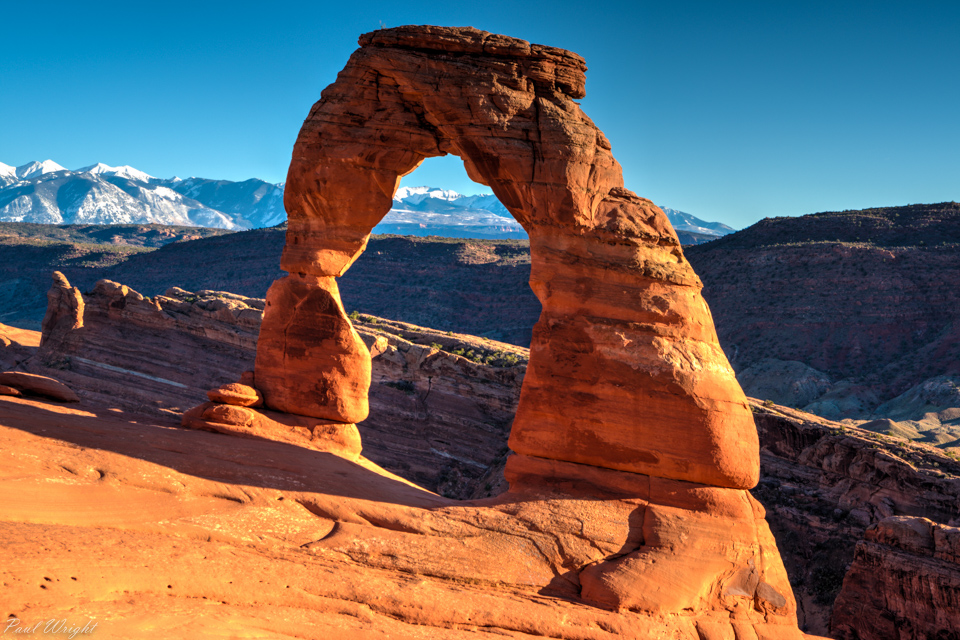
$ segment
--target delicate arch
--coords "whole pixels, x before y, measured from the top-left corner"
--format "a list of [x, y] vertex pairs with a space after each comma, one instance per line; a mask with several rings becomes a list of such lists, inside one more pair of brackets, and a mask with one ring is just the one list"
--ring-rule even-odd
[[273, 409], [344, 422], [365, 419], [370, 375], [369, 353], [352, 329], [340, 303], [336, 280], [363, 251], [372, 228], [386, 215], [401, 177], [416, 168], [425, 158], [454, 153], [463, 159], [470, 178], [489, 187], [530, 235], [532, 259], [531, 285], [544, 307], [534, 331], [531, 357], [510, 441], [515, 469], [525, 456], [566, 461], [726, 487], [749, 488], [757, 482], [759, 467], [757, 435], [747, 403], [721, 350], [700, 286], [663, 211], [623, 187], [622, 173], [606, 138], [574, 101], [585, 96], [585, 63], [577, 54], [468, 28], [404, 27], [365, 34], [349, 62], [310, 111], [295, 145], [286, 188], [288, 231], [281, 267], [291, 274], [271, 286], [257, 354], [256, 383]]

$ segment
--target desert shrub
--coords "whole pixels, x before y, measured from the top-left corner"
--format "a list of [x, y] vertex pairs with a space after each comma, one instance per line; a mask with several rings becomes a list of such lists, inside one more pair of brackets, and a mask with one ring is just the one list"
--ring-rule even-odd
[[814, 598], [817, 603], [826, 605], [834, 602], [842, 586], [843, 580], [846, 570], [846, 566], [837, 566], [830, 563], [826, 563], [813, 569], [811, 573], [812, 590], [814, 594]]
[[416, 391], [415, 385], [412, 381], [404, 380], [399, 380], [380, 383], [386, 386], [396, 389], [408, 395], [414, 395]]

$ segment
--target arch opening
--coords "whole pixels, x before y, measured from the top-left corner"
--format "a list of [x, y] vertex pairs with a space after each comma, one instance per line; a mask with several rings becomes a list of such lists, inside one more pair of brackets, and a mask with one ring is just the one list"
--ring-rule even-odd
[[[456, 155], [427, 159], [416, 169], [402, 178], [390, 212], [374, 229], [365, 251], [338, 280], [344, 308], [372, 355], [368, 417], [357, 425], [367, 458], [415, 484], [452, 499], [485, 498], [503, 491], [502, 466], [508, 452], [506, 444], [515, 415], [533, 327], [542, 309], [529, 287], [530, 267], [529, 243], [526, 234], [488, 188], [470, 180]], [[383, 237], [378, 232], [403, 234]]]
[[413, 171], [402, 177], [388, 213], [372, 230], [373, 235], [392, 234], [422, 237], [437, 236], [449, 238], [498, 239], [527, 239], [527, 234], [502, 203], [496, 198], [491, 189], [470, 179], [460, 158], [452, 154], [426, 159]]

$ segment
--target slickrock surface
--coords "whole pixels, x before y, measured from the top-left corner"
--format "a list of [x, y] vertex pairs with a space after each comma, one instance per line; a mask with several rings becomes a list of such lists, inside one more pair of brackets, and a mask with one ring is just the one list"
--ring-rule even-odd
[[[731, 637], [800, 638], [793, 596], [762, 506], [747, 493], [760, 476], [757, 437], [750, 410], [718, 343], [700, 286], [663, 211], [626, 189], [609, 143], [574, 101], [584, 96], [585, 64], [575, 54], [469, 28], [403, 27], [362, 35], [361, 46], [309, 114], [295, 146], [284, 195], [289, 227], [280, 266], [291, 274], [271, 285], [261, 326], [254, 380], [267, 408], [346, 422], [366, 412], [358, 401], [370, 383], [370, 371], [341, 304], [335, 282], [364, 251], [371, 230], [388, 211], [400, 179], [429, 157], [454, 153], [463, 159], [469, 176], [488, 185], [530, 234], [533, 290], [543, 305], [509, 443], [516, 454], [505, 462], [510, 491], [482, 505], [469, 505], [365, 526], [342, 518], [330, 534], [309, 547], [327, 557], [460, 580], [490, 580], [609, 609], [642, 613], [659, 632], [690, 639]], [[436, 533], [464, 534], [452, 521], [470, 522], [478, 537], [446, 549], [447, 560], [424, 564], [420, 558], [440, 555]], [[585, 531], [587, 520], [612, 526]]]
[[[368, 638], [554, 637], [592, 640], [659, 637], [667, 628], [677, 638], [730, 637], [728, 617], [696, 621], [687, 615], [656, 615], [604, 610], [561, 595], [576, 592], [563, 565], [605, 556], [636, 544], [641, 536], [635, 499], [624, 496], [629, 487], [603, 493], [588, 485], [596, 476], [579, 481], [590, 493], [580, 498], [548, 487], [476, 503], [455, 502], [419, 489], [360, 458], [355, 462], [289, 444], [180, 429], [161, 419], [80, 407], [46, 405], [25, 400], [0, 398], [0, 535], [5, 561], [0, 568], [6, 612], [29, 624], [55, 617], [81, 626], [93, 618], [98, 624], [95, 638], [141, 638], [161, 633], [177, 637]], [[781, 637], [760, 625], [759, 638]], [[743, 635], [753, 630], [749, 625], [734, 623]], [[728, 635], [710, 635], [723, 627]]]
[[[891, 515], [923, 516], [945, 524], [960, 522], [960, 465], [931, 447], [911, 444], [790, 409], [756, 402], [753, 406], [760, 433], [762, 480], [753, 493], [765, 506], [799, 602], [802, 628], [826, 635], [834, 600], [866, 527]], [[365, 456], [422, 486], [455, 498], [495, 496], [506, 489], [503, 472], [507, 436], [517, 403], [527, 356], [526, 349], [362, 315], [352, 320], [374, 357], [369, 419], [359, 425]], [[150, 350], [155, 344], [177, 344], [190, 339], [173, 326], [155, 339], [141, 339], [142, 351], [127, 350], [126, 366], [133, 371], [150, 371], [160, 356]], [[226, 298], [180, 291], [209, 335], [227, 335], [233, 321], [224, 315], [205, 311], [200, 307]], [[138, 406], [148, 409], [152, 380], [97, 368], [92, 371], [98, 376], [112, 375]], [[97, 407], [117, 407], [115, 399], [87, 392], [83, 385], [75, 389]], [[253, 350], [238, 350], [238, 361], [226, 369], [238, 372], [253, 365]], [[213, 386], [211, 378], [179, 399], [179, 406], [199, 401], [203, 385]], [[105, 336], [118, 336], [111, 324], [125, 322], [119, 315], [98, 328]], [[310, 448], [312, 437], [298, 436], [291, 428], [287, 441]], [[105, 379], [77, 375], [74, 384], [103, 384]], [[39, 344], [39, 333], [26, 332], [25, 342]], [[246, 307], [262, 306], [262, 301], [241, 299]], [[196, 354], [197, 364], [203, 364], [203, 352]]]
[[890, 517], [867, 529], [865, 539], [857, 545], [854, 561], [844, 580], [843, 588], [837, 600], [832, 621], [833, 637], [846, 640], [925, 640], [931, 638], [954, 638], [960, 636], [960, 528], [945, 526], [924, 518], [906, 517]]

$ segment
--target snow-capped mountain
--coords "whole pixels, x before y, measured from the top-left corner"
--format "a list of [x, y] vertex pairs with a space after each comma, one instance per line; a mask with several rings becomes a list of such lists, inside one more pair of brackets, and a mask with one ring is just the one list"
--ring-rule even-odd
[[460, 194], [451, 190], [443, 190], [438, 188], [423, 186], [419, 187], [399, 187], [394, 197], [394, 200], [415, 204], [419, 203], [428, 198], [451, 201], [464, 197]]
[[18, 180], [15, 167], [1, 163], [0, 164], [0, 187], [7, 185]]
[[374, 233], [384, 233], [421, 236], [434, 235], [453, 237], [496, 238], [526, 238], [526, 233], [501, 203], [491, 194], [485, 194], [466, 196], [454, 191], [425, 186], [417, 187], [400, 187], [394, 196], [392, 208], [385, 217], [374, 229]]
[[394, 197], [394, 210], [423, 210], [438, 211], [445, 210], [444, 204], [448, 204], [458, 208], [483, 210], [513, 220], [512, 216], [493, 194], [463, 195], [453, 190], [444, 190], [432, 187], [420, 186], [422, 187], [400, 187]]
[[67, 169], [49, 159], [41, 162], [34, 161], [16, 168], [16, 176], [21, 180], [26, 180], [46, 174], [55, 173], [60, 171], [64, 171]]
[[237, 183], [199, 178], [162, 180], [127, 165], [116, 167], [100, 163], [70, 171], [52, 161], [29, 163], [16, 168], [0, 163], [0, 221], [57, 224], [158, 224], [182, 226], [199, 226], [237, 230], [276, 225], [284, 220], [283, 187], [255, 179]]
[[119, 177], [144, 182], [149, 182], [157, 179], [147, 174], [128, 165], [116, 167], [112, 167], [103, 163], [97, 163], [97, 164], [77, 169], [76, 172], [81, 173], [89, 173], [103, 176], [103, 175]]
[[235, 223], [230, 215], [185, 196], [145, 173], [128, 166], [113, 167], [100, 163], [74, 171], [67, 170], [55, 162], [48, 160], [43, 162], [33, 162], [16, 168], [14, 179], [8, 179], [9, 171], [0, 166], [0, 175], [6, 176], [0, 186], [0, 221], [54, 224], [160, 224], [182, 226], [200, 226], [238, 230], [245, 227]]
[[257, 179], [235, 182], [192, 177], [184, 180], [175, 177], [160, 183], [179, 193], [202, 203], [206, 206], [227, 213], [234, 223], [243, 228], [260, 228], [274, 226], [286, 220], [286, 214], [283, 204], [283, 184], [273, 184]]
[[[54, 224], [158, 224], [182, 226], [199, 226], [237, 230], [274, 226], [287, 219], [283, 204], [284, 183], [274, 184], [255, 179], [238, 182], [193, 177], [160, 179], [127, 165], [116, 167], [100, 163], [69, 171], [51, 160], [14, 167], [0, 163], [0, 221]], [[374, 233], [485, 238], [526, 238], [526, 232], [492, 193], [465, 195], [453, 191], [426, 186], [413, 187], [403, 186], [397, 190], [391, 210], [375, 228]], [[718, 237], [734, 231], [722, 223], [706, 222], [686, 213], [666, 208], [665, 212], [676, 230]]]
[[720, 237], [735, 232], [735, 229], [719, 222], [708, 222], [700, 219], [690, 214], [670, 208], [661, 207], [667, 216], [676, 231], [685, 231], [705, 235]]

